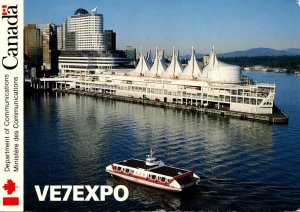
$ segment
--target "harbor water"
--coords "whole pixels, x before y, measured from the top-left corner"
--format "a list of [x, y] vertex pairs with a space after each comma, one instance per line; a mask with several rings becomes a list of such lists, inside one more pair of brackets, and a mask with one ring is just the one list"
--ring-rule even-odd
[[[242, 210], [297, 210], [300, 206], [300, 79], [293, 75], [278, 73], [244, 72], [258, 82], [276, 82], [276, 104], [289, 118], [289, 123], [285, 125], [274, 125], [207, 114], [198, 114], [190, 112], [129, 103], [70, 94], [46, 93], [25, 95], [24, 116], [25, 124], [25, 210], [80, 211], [119, 210], [123, 211], [136, 210]], [[176, 194], [139, 185], [110, 177], [105, 171], [105, 167], [111, 163], [130, 158], [144, 159], [153, 146], [156, 157], [169, 165], [194, 171], [201, 177], [200, 183], [195, 190], [186, 194]], [[110, 185], [111, 185], [125, 184], [129, 190], [129, 198], [123, 202], [117, 202], [113, 197], [109, 197], [103, 202], [75, 202], [71, 201], [61, 202], [39, 202], [33, 185]]]

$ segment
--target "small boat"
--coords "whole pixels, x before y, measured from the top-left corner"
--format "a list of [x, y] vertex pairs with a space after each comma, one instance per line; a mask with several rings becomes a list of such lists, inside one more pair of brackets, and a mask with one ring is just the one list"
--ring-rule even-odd
[[196, 174], [191, 171], [177, 168], [170, 166], [165, 165], [162, 161], [156, 159], [153, 155], [153, 152], [151, 148], [150, 155], [147, 155], [146, 161], [135, 159], [131, 159], [118, 162], [110, 165], [106, 167], [106, 172], [114, 176], [136, 183], [156, 188], [170, 191], [175, 192], [180, 192], [186, 189], [196, 185], [199, 183], [200, 179]]

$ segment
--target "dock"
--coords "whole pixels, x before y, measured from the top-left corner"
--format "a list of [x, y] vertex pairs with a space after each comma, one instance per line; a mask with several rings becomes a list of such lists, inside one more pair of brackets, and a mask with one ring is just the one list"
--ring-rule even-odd
[[198, 113], [214, 114], [225, 117], [229, 117], [243, 120], [247, 120], [258, 121], [273, 124], [288, 124], [288, 117], [275, 105], [273, 109], [273, 114], [259, 114], [247, 113], [235, 111], [230, 111], [225, 109], [221, 109], [196, 106], [170, 103], [139, 98], [127, 97], [123, 96], [113, 95], [102, 93], [77, 90], [68, 90], [64, 89], [62, 90], [56, 90], [56, 92], [70, 94], [89, 96], [97, 98], [103, 98], [120, 101], [133, 103], [136, 104], [141, 104], [165, 108], [175, 109], [186, 110]]

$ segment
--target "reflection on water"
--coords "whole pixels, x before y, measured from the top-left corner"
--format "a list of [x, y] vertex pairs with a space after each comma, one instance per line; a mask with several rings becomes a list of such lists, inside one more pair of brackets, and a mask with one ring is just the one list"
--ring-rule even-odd
[[181, 204], [182, 195], [176, 193], [172, 193], [165, 191], [159, 191], [159, 196], [158, 194], [158, 190], [154, 188], [148, 187], [130, 182], [120, 179], [112, 177], [107, 177], [106, 184], [108, 185], [115, 186], [121, 184], [126, 186], [130, 191], [130, 199], [133, 201], [137, 201], [142, 203], [147, 207], [143, 209], [148, 209], [150, 210], [154, 208], [159, 209], [163, 209], [167, 207], [173, 210], [176, 210]]
[[[288, 126], [269, 125], [264, 123], [245, 121], [204, 114], [196, 114], [189, 112], [133, 104], [73, 95], [51, 94], [25, 96], [25, 161], [26, 209], [31, 210], [39, 208], [47, 208], [65, 210], [79, 209], [92, 210], [116, 210], [124, 208], [131, 210], [153, 210], [157, 209], [174, 210], [186, 210], [205, 209], [210, 210], [223, 209], [228, 210], [257, 209], [261, 208], [294, 210], [300, 201], [299, 166], [300, 157], [296, 155], [296, 150], [300, 144], [288, 138], [299, 138], [299, 133], [294, 128], [295, 120], [291, 120]], [[203, 179], [196, 191], [186, 194], [174, 194], [134, 184], [109, 177], [105, 172], [105, 167], [113, 162], [134, 157], [143, 160], [149, 151], [151, 144], [154, 148], [156, 157], [171, 165], [193, 170]], [[98, 203], [92, 202], [86, 203], [81, 202], [54, 203], [38, 203], [32, 185], [61, 184], [69, 184], [114, 185], [122, 183], [129, 188], [130, 195], [127, 201], [120, 203], [110, 197], [106, 202]], [[281, 104], [282, 95], [278, 94], [278, 104]], [[299, 116], [299, 107], [297, 111], [292, 112]], [[268, 75], [275, 78], [280, 75]], [[287, 80], [283, 77], [278, 80]]]

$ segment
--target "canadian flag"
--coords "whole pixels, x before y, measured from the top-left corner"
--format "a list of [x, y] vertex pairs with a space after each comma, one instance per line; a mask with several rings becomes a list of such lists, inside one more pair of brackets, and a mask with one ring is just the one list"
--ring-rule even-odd
[[7, 14], [7, 5], [2, 5], [2, 16], [6, 16]]
[[[3, 197], [3, 206], [18, 206], [19, 204], [19, 198], [17, 197]], [[14, 182], [10, 179], [7, 180], [7, 183], [4, 184], [3, 189], [6, 190], [8, 195], [12, 195], [13, 192], [15, 192], [15, 188], [16, 188], [15, 182]]]

